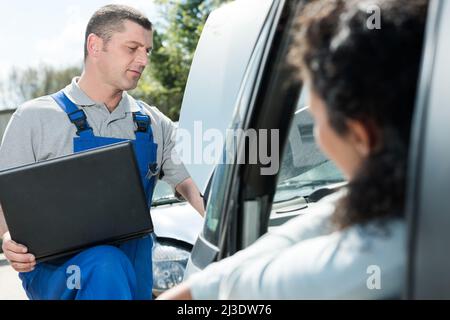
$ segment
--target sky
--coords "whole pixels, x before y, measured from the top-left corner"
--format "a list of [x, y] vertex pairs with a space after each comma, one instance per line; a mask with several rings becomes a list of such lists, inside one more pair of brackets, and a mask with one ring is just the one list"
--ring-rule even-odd
[[22, 0], [0, 0], [0, 79], [4, 80], [13, 67], [24, 68], [45, 63], [57, 67], [81, 64], [83, 56], [84, 33], [88, 20], [97, 9], [104, 5], [114, 3], [130, 5], [144, 12], [152, 22], [157, 21], [159, 16], [158, 8], [152, 0], [42, 0], [38, 1]]

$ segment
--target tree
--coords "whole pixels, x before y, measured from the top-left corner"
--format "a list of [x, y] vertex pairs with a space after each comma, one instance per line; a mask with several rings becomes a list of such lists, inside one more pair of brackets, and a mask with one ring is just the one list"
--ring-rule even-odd
[[144, 72], [143, 77], [138, 87], [132, 94], [150, 104], [156, 106], [164, 113], [174, 120], [178, 120], [185, 87], [194, 53], [206, 20], [211, 11], [228, 0], [191, 0], [183, 1], [155, 0], [160, 6], [161, 14], [165, 17], [163, 22], [159, 27], [160, 31], [154, 31], [154, 50], [152, 54], [150, 67]]
[[81, 67], [75, 66], [59, 69], [46, 65], [42, 65], [38, 67], [30, 67], [24, 70], [20, 70], [15, 68], [10, 73], [6, 83], [2, 85], [3, 104], [9, 108], [17, 107], [17, 105], [29, 100], [56, 92], [70, 83], [73, 77], [81, 74]]

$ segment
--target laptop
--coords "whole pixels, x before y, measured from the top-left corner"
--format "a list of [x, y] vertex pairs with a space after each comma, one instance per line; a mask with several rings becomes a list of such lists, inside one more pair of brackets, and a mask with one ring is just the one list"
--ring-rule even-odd
[[138, 167], [131, 142], [122, 142], [113, 145], [7, 170], [0, 172], [0, 201], [11, 236], [13, 240], [28, 247], [30, 253], [34, 254], [38, 263], [71, 255], [93, 246], [104, 244], [118, 244], [124, 241], [145, 236], [154, 230]]

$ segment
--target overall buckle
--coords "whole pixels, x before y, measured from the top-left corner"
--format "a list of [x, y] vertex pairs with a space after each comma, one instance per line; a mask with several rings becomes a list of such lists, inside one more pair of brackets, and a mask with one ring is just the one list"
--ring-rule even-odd
[[147, 133], [150, 125], [150, 121], [148, 116], [139, 114], [140, 113], [133, 113], [133, 121], [136, 123], [137, 127], [137, 132], [140, 132]]
[[77, 128], [77, 135], [78, 135], [83, 131], [85, 131], [91, 129], [88, 124], [86, 115], [83, 110], [78, 110], [76, 111], [68, 114], [70, 120]]

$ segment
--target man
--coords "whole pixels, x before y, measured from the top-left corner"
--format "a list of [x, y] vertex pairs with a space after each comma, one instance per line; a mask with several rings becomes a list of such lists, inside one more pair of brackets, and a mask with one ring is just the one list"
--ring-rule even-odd
[[[169, 183], [203, 215], [204, 209], [200, 193], [185, 169], [175, 157], [173, 136], [174, 124], [158, 110], [134, 99], [125, 92], [135, 88], [147, 64], [153, 41], [152, 24], [141, 12], [127, 6], [109, 5], [98, 10], [92, 17], [87, 27], [85, 41], [85, 67], [81, 77], [75, 79], [63, 90], [55, 94], [30, 101], [19, 107], [13, 116], [5, 133], [0, 150], [0, 170], [44, 160], [114, 143], [124, 139], [131, 140], [134, 145], [147, 199], [150, 203], [156, 178], [160, 177]], [[59, 262], [36, 264], [34, 256], [28, 252], [26, 247], [13, 241], [10, 236], [3, 215], [0, 210], [0, 231], [3, 241], [3, 251], [14, 269], [18, 271], [29, 299], [150, 299], [152, 286], [151, 236], [126, 242], [119, 246], [100, 246], [92, 248]], [[74, 291], [67, 286], [67, 269], [71, 266], [78, 266], [82, 281]]]

